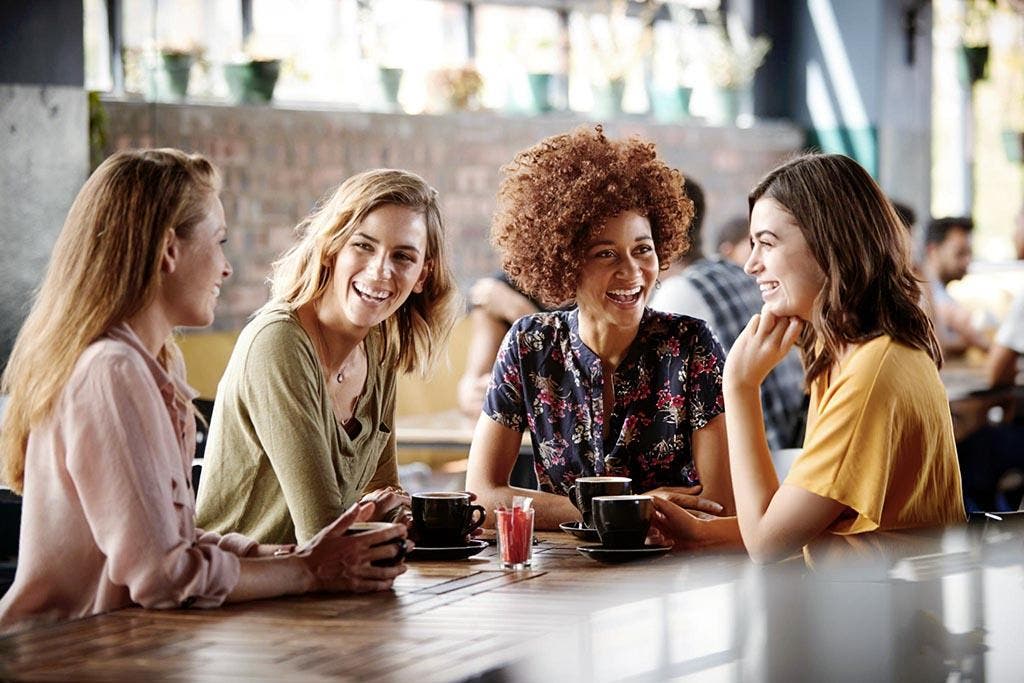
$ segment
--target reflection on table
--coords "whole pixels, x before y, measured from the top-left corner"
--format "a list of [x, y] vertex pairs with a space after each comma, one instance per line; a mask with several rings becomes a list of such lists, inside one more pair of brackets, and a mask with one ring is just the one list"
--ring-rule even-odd
[[412, 563], [391, 592], [349, 597], [315, 596], [263, 601], [213, 610], [149, 611], [130, 609], [0, 639], [0, 678], [72, 678], [78, 680], [189, 678], [456, 680], [474, 677], [497, 680], [708, 680], [944, 680], [958, 673], [960, 680], [1019, 680], [1024, 664], [1019, 636], [1024, 622], [1024, 538], [1019, 524], [993, 522], [989, 528], [957, 528], [942, 532], [838, 538], [798, 559], [770, 567], [756, 567], [741, 554], [685, 553], [620, 565], [598, 564], [575, 551], [577, 541], [566, 534], [541, 534], [530, 571], [499, 571], [491, 549], [466, 561]]

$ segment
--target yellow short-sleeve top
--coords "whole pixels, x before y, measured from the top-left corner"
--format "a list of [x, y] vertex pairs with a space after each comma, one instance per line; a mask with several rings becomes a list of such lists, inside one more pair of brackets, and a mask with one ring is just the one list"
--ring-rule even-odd
[[906, 346], [884, 335], [854, 347], [833, 371], [821, 375], [810, 385], [811, 396], [803, 451], [793, 464], [784, 482], [844, 504], [850, 509], [830, 526], [830, 532], [849, 534], [961, 523], [966, 520], [953, 428], [947, 396], [934, 363], [926, 352]]

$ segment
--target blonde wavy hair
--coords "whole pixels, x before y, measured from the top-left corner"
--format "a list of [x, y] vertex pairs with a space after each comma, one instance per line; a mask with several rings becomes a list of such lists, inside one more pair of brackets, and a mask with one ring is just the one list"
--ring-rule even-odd
[[[86, 347], [113, 327], [135, 315], [153, 301], [161, 281], [161, 261], [171, 229], [179, 238], [188, 238], [196, 224], [202, 220], [211, 197], [219, 193], [220, 181], [217, 171], [204, 157], [170, 149], [120, 151], [104, 161], [88, 179], [76, 197], [60, 233], [34, 303], [18, 335], [0, 385], [0, 391], [10, 395], [0, 435], [0, 458], [4, 482], [19, 493], [23, 488], [27, 442], [31, 430], [50, 415], [77, 362]], [[172, 340], [168, 338], [157, 359], [167, 369], [180, 356]]]
[[380, 324], [387, 350], [385, 357], [393, 357], [396, 368], [405, 373], [416, 372], [425, 377], [444, 351], [459, 310], [458, 294], [450, 264], [444, 226], [435, 191], [421, 177], [408, 171], [392, 169], [376, 169], [352, 176], [297, 226], [300, 241], [274, 263], [271, 279], [271, 298], [266, 307], [284, 303], [294, 310], [308, 303], [315, 303], [323, 297], [331, 280], [335, 258], [364, 219], [375, 209], [383, 205], [403, 206], [424, 215], [427, 228], [425, 262], [427, 273], [422, 292], [412, 292], [397, 312]]

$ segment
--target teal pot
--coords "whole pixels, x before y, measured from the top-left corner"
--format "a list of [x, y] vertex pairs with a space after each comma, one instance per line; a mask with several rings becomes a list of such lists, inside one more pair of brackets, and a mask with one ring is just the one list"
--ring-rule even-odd
[[552, 73], [529, 73], [528, 78], [529, 86], [532, 98], [532, 108], [535, 113], [545, 113], [553, 110], [553, 106], [551, 100], [551, 85], [553, 77]]
[[383, 66], [379, 68], [379, 74], [380, 82], [386, 106], [396, 110], [399, 106], [398, 99], [403, 74], [403, 69], [399, 68]]
[[958, 54], [958, 74], [961, 82], [967, 85], [973, 85], [984, 78], [989, 56], [989, 46], [965, 46], [961, 45]]
[[690, 103], [693, 92], [693, 88], [688, 86], [678, 86], [677, 91], [678, 104], [680, 109], [680, 118], [688, 118], [690, 115]]
[[612, 79], [608, 85], [608, 102], [609, 110], [612, 115], [621, 115], [623, 112], [623, 101], [626, 83], [624, 79]]
[[190, 54], [176, 53], [161, 53], [160, 58], [161, 70], [159, 75], [161, 82], [158, 87], [159, 99], [168, 99], [178, 101], [184, 100], [187, 93], [191, 70], [194, 61], [194, 56]]
[[709, 122], [714, 125], [723, 126], [734, 126], [739, 114], [741, 94], [741, 90], [734, 88], [721, 87], [714, 90], [712, 108], [709, 117]]
[[225, 64], [223, 68], [231, 99], [236, 103], [247, 104], [261, 104], [271, 102], [273, 94], [280, 71], [280, 60], [255, 60], [249, 62], [233, 64]]
[[1001, 132], [1001, 138], [1008, 161], [1012, 163], [1020, 163], [1024, 158], [1024, 132], [1015, 130], [1006, 129]]
[[684, 120], [689, 117], [689, 104], [692, 93], [692, 88], [680, 86], [676, 89], [666, 90], [653, 90], [651, 96], [651, 103], [654, 116], [659, 122], [668, 123]]

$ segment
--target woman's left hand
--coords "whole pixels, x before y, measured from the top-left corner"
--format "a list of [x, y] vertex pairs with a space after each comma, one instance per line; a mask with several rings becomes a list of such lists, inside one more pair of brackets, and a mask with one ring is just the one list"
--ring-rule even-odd
[[725, 385], [759, 387], [771, 370], [785, 357], [797, 340], [803, 327], [803, 321], [796, 317], [778, 317], [764, 307], [760, 313], [754, 315], [731, 348], [727, 356], [724, 369], [723, 380]]
[[[399, 506], [408, 506], [412, 503], [409, 495], [403, 490], [390, 486], [385, 488], [375, 490], [363, 496], [359, 503], [371, 502], [375, 503], [375, 511], [370, 521], [391, 521], [392, 510]], [[411, 522], [411, 516], [409, 520], [397, 519], [392, 521], [405, 523], [408, 528]]]

